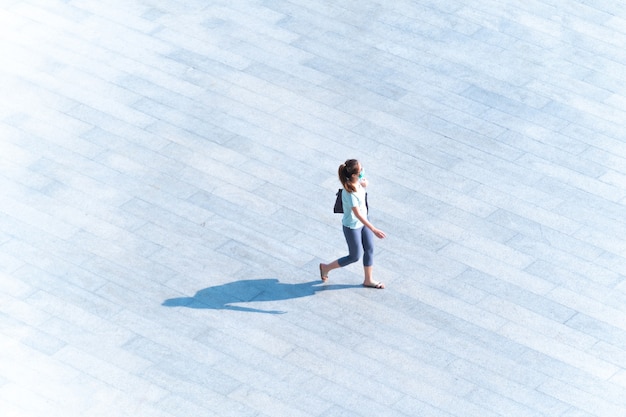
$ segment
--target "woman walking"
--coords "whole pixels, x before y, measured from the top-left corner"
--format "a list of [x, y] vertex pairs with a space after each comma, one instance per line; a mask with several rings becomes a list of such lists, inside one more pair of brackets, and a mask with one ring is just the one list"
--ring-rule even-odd
[[321, 281], [326, 281], [330, 271], [357, 262], [363, 255], [364, 277], [363, 286], [380, 289], [385, 288], [384, 283], [372, 280], [373, 270], [374, 236], [381, 239], [386, 237], [385, 233], [372, 225], [368, 219], [365, 188], [368, 182], [364, 177], [362, 167], [358, 160], [350, 159], [339, 166], [338, 175], [343, 186], [342, 201], [344, 211], [342, 221], [344, 235], [348, 246], [349, 254], [328, 264], [319, 263]]

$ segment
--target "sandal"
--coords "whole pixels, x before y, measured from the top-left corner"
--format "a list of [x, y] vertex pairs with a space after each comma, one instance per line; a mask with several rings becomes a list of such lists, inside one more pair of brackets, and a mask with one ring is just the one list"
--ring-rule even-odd
[[364, 282], [363, 286], [365, 287], [379, 289], [384, 289], [385, 287], [384, 283], [382, 282], [372, 282], [374, 283], [366, 284]]
[[322, 265], [321, 263], [319, 264], [320, 276], [321, 280], [325, 282], [328, 280], [328, 275], [324, 275], [323, 272]]

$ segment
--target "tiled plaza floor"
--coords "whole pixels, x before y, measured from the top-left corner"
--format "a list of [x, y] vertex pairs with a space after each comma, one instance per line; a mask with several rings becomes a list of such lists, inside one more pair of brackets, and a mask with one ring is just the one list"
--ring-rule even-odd
[[[626, 409], [626, 3], [613, 0], [186, 0], [0, 0], [0, 415], [4, 417], [376, 416], [517, 417], [623, 417]], [[328, 284], [319, 282], [318, 265], [346, 254], [339, 216], [332, 213], [338, 165], [347, 158], [360, 158], [368, 175], [371, 220], [389, 236], [376, 242], [375, 278], [387, 283], [385, 291], [362, 288], [362, 268], [357, 264], [332, 272]]]

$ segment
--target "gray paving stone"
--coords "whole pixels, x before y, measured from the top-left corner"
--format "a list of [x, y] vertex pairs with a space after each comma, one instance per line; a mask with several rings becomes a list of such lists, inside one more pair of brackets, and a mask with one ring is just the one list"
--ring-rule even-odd
[[540, 391], [556, 397], [558, 399], [566, 400], [571, 403], [575, 403], [575, 406], [580, 409], [593, 415], [611, 415], [611, 413], [620, 412], [620, 407], [609, 402], [587, 394], [583, 391], [577, 389], [564, 383], [555, 382], [548, 384], [543, 384], [539, 389]]
[[[0, 407], [6, 415], [33, 416], [275, 416], [365, 416], [370, 415], [611, 417], [626, 414], [625, 326], [626, 272], [623, 213], [626, 181], [624, 130], [625, 6], [604, 0], [550, 1], [376, 1], [233, 0], [216, 2], [153, 0], [123, 2], [7, 0], [0, 11], [0, 119]], [[332, 213], [339, 163], [356, 156], [367, 169], [372, 222], [389, 234], [376, 242], [375, 278], [388, 284], [383, 292], [363, 288], [360, 263], [332, 272], [329, 283], [319, 281], [318, 265], [346, 254], [338, 215]]]

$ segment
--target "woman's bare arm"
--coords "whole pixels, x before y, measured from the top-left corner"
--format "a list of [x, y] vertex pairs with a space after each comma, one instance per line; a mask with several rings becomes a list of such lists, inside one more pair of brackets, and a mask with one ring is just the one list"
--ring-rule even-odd
[[376, 228], [362, 215], [358, 208], [359, 207], [352, 207], [352, 210], [355, 215], [364, 225], [364, 226], [369, 228], [375, 235], [376, 236], [381, 239], [386, 237], [386, 235], [383, 231]]

